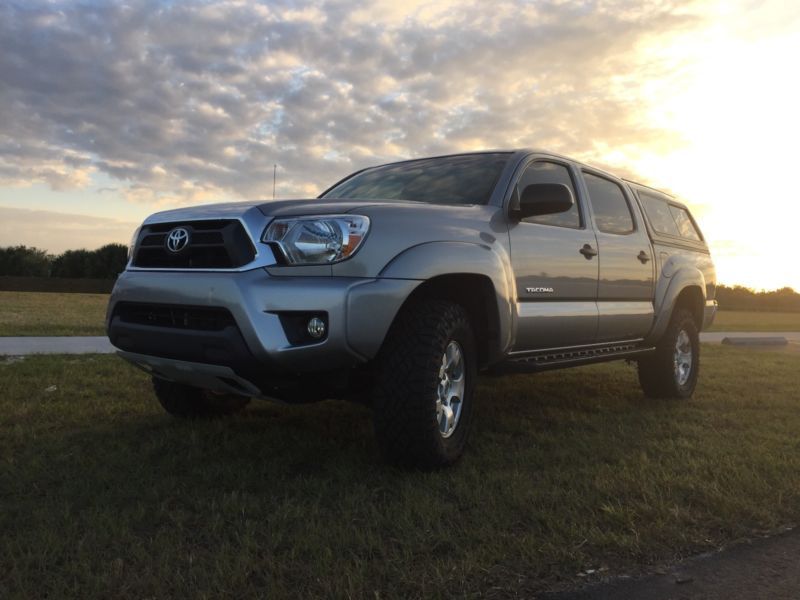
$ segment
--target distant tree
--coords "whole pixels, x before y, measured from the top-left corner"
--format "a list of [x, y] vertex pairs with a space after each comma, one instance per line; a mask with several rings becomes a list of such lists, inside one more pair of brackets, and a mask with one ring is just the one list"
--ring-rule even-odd
[[104, 279], [115, 279], [125, 268], [127, 261], [127, 246], [120, 244], [108, 244], [92, 252], [88, 262], [88, 269], [86, 277]]
[[51, 276], [62, 278], [84, 278], [89, 270], [89, 266], [91, 258], [91, 252], [84, 249], [78, 250], [69, 250], [56, 257], [52, 263]]
[[127, 260], [127, 246], [120, 244], [108, 244], [94, 251], [82, 250], [69, 250], [60, 255], [53, 260], [51, 272], [53, 277], [70, 278], [83, 278], [114, 279], [124, 270]]
[[757, 292], [744, 286], [735, 286], [731, 287], [720, 285], [717, 289], [716, 296], [721, 310], [736, 310], [800, 312], [800, 295], [790, 287], [785, 287], [777, 290]]
[[34, 247], [27, 247], [23, 245], [12, 247], [0, 248], [0, 276], [43, 277], [47, 277], [50, 273], [50, 267], [52, 258], [45, 250], [41, 250]]

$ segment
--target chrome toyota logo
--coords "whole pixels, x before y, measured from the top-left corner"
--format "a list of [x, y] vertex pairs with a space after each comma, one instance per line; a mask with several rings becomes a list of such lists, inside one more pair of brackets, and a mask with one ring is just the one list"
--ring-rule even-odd
[[166, 246], [169, 251], [175, 253], [182, 251], [189, 243], [189, 233], [187, 229], [180, 227], [170, 230], [166, 240]]

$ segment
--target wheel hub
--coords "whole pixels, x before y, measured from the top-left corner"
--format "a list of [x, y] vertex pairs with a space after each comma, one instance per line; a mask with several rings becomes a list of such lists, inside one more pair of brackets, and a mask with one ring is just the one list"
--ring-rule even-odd
[[461, 415], [466, 382], [463, 350], [458, 342], [450, 341], [444, 352], [438, 375], [439, 382], [437, 387], [436, 414], [440, 433], [444, 439], [450, 437], [455, 430]]
[[691, 340], [687, 332], [682, 329], [677, 335], [673, 356], [675, 380], [679, 386], [684, 386], [689, 379], [691, 374], [693, 358], [693, 352]]

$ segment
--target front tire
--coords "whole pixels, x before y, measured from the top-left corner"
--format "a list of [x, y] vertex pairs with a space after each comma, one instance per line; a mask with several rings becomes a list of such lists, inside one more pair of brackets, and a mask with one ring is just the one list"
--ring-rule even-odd
[[171, 415], [183, 418], [209, 418], [230, 415], [244, 408], [249, 403], [249, 398], [236, 395], [219, 394], [191, 386], [153, 377], [152, 382], [155, 394], [163, 408]]
[[474, 334], [466, 311], [457, 303], [433, 299], [415, 302], [403, 309], [391, 327], [377, 360], [374, 393], [374, 422], [377, 441], [386, 459], [392, 463], [428, 469], [440, 467], [454, 463], [464, 451], [471, 422], [474, 386], [477, 374], [477, 361]]
[[653, 398], [679, 398], [683, 399], [691, 397], [695, 389], [699, 373], [699, 359], [700, 351], [699, 336], [693, 316], [688, 310], [678, 309], [674, 313], [662, 338], [656, 346], [656, 351], [650, 356], [640, 359], [638, 365], [639, 382], [646, 396]]

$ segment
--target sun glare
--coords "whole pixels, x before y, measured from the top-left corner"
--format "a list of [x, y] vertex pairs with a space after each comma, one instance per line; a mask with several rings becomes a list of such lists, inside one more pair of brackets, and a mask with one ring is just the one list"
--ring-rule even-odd
[[669, 83], [658, 87], [662, 97], [654, 100], [648, 117], [654, 125], [679, 133], [682, 143], [665, 155], [643, 155], [635, 166], [639, 172], [651, 177], [652, 181], [675, 192], [692, 206], [711, 245], [721, 283], [740, 283], [760, 289], [774, 289], [788, 284], [800, 290], [800, 271], [783, 257], [793, 256], [800, 217], [798, 192], [793, 180], [797, 141], [800, 137], [800, 85], [791, 68], [792, 58], [800, 55], [800, 34], [792, 33], [770, 38], [750, 39], [719, 25], [700, 38], [682, 38], [663, 51], [683, 66]]

